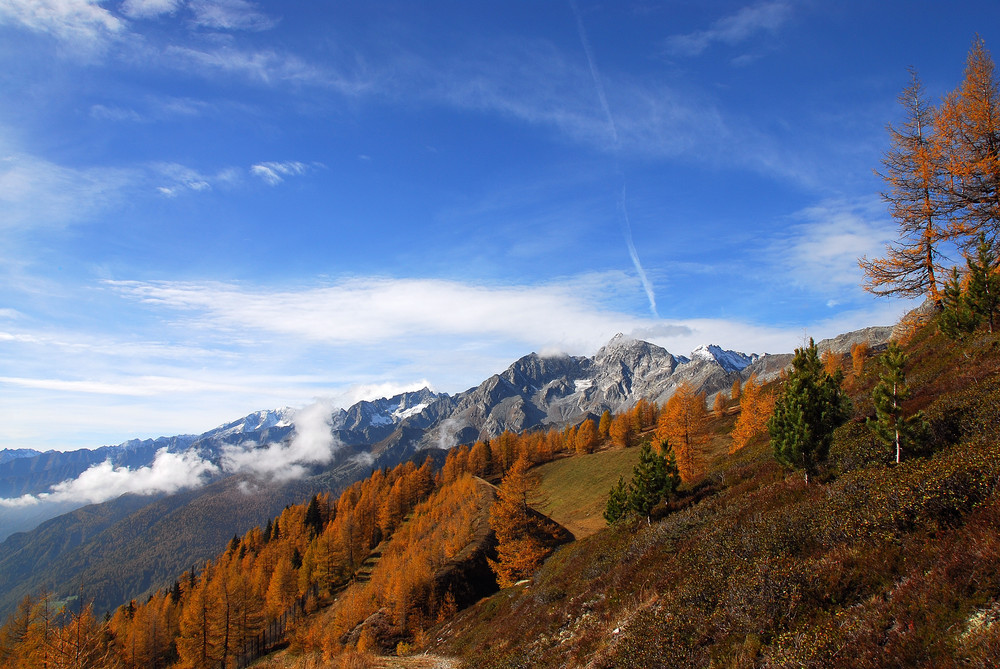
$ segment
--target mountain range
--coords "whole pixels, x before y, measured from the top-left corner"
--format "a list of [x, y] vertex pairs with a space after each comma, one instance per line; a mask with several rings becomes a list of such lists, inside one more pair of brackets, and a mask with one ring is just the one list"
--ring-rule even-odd
[[[319, 492], [338, 492], [376, 467], [391, 467], [403, 461], [442, 457], [444, 449], [503, 433], [565, 426], [628, 408], [640, 399], [664, 403], [681, 383], [688, 383], [710, 397], [755, 374], [762, 379], [774, 378], [790, 363], [791, 354], [749, 355], [712, 346], [699, 347], [688, 356], [676, 356], [652, 343], [617, 335], [593, 356], [543, 356], [532, 352], [467, 391], [451, 395], [424, 389], [331, 410], [320, 418], [329, 434], [329, 452], [319, 459], [290, 460], [287, 468], [271, 469], [267, 476], [232, 464], [256, 457], [272, 460], [294, 455], [297, 435], [305, 430], [303, 411], [284, 409], [258, 411], [197, 436], [188, 435], [129, 441], [119, 445], [68, 452], [0, 451], [0, 502], [0, 561], [0, 616], [6, 615], [23, 595], [46, 587], [59, 597], [79, 595], [94, 599], [97, 609], [106, 609], [160, 586], [198, 561], [212, 556], [229, 538], [276, 515], [285, 506]], [[197, 476], [175, 490], [130, 492], [97, 504], [52, 493], [101, 465], [120, 474], [151, 467], [165, 453], [202, 463]], [[820, 347], [844, 354], [858, 340], [877, 348], [888, 340], [892, 328], [870, 328], [820, 343]]]

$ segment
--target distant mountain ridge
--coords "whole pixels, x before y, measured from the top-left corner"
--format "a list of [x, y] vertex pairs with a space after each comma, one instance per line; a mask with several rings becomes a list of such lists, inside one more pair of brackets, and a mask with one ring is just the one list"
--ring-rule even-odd
[[[618, 412], [643, 399], [663, 403], [684, 381], [710, 396], [729, 388], [734, 380], [756, 375], [772, 379], [790, 359], [790, 354], [769, 355], [747, 354], [711, 345], [699, 346], [688, 357], [675, 355], [652, 343], [617, 334], [592, 357], [563, 355], [543, 356], [533, 353], [516, 360], [506, 370], [455, 396], [424, 389], [387, 398], [361, 401], [346, 409], [336, 409], [330, 418], [333, 436], [351, 452], [360, 448], [380, 453], [390, 447], [413, 451], [432, 446], [446, 446], [494, 437], [506, 430], [519, 431], [540, 427], [565, 425], [605, 411]], [[227, 445], [280, 443], [289, 439], [294, 430], [295, 409], [286, 408], [257, 411], [196, 436], [186, 435], [127, 441], [119, 445], [71, 451], [0, 450], [0, 499], [45, 493], [54, 485], [75, 477], [93, 465], [109, 461], [115, 468], [148, 466], [159, 449], [180, 452], [191, 449], [216, 462]], [[892, 328], [861, 329], [819, 344], [839, 353], [861, 339], [876, 345], [887, 341]], [[0, 540], [8, 534], [0, 525]]]
[[[677, 356], [654, 344], [618, 334], [593, 356], [544, 356], [532, 353], [513, 362], [506, 370], [461, 393], [450, 395], [426, 389], [359, 403], [332, 411], [328, 421], [337, 448], [330, 463], [308, 467], [306, 477], [282, 484], [256, 483], [245, 474], [218, 473], [206, 479], [202, 488], [148, 496], [130, 495], [75, 511], [83, 504], [44, 504], [21, 508], [0, 507], [0, 594], [0, 618], [32, 584], [52, 588], [66, 583], [66, 574], [101, 587], [100, 605], [112, 606], [156, 586], [159, 579], [174, 575], [218, 551], [216, 544], [267, 520], [284, 506], [318, 491], [337, 492], [372, 471], [408, 460], [422, 461], [428, 454], [440, 458], [443, 449], [503, 433], [572, 425], [607, 411], [618, 412], [642, 399], [663, 403], [681, 383], [689, 383], [709, 397], [754, 374], [764, 379], [774, 378], [791, 363], [791, 354], [749, 355], [711, 345], [698, 348], [689, 357]], [[97, 464], [111, 461], [116, 467], [145, 468], [162, 448], [173, 453], [191, 452], [218, 464], [229, 447], [254, 448], [290, 442], [295, 432], [295, 412], [288, 408], [255, 412], [197, 436], [187, 435], [125, 442], [116, 446], [62, 453], [55, 451], [0, 458], [0, 497], [41, 493]], [[864, 341], [875, 349], [887, 341], [892, 328], [871, 328], [820, 343], [834, 350]], [[213, 527], [202, 545], [176, 544], [178, 522], [185, 527]], [[156, 559], [157, 569], [152, 573], [134, 556], [145, 555], [146, 544], [177, 546]], [[220, 514], [220, 509], [236, 501], [239, 492], [241, 514]], [[127, 536], [129, 544], [115, 547], [113, 559], [102, 548]], [[138, 524], [148, 528], [140, 537], [125, 530]], [[52, 546], [52, 536], [75, 537]], [[105, 560], [132, 565], [119, 571]], [[11, 534], [50, 519], [34, 530]]]

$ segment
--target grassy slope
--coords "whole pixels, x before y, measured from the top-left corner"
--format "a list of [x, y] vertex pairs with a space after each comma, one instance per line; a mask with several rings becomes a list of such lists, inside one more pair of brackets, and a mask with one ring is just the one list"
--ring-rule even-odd
[[[610, 447], [591, 454], [569, 456], [542, 465], [533, 470], [540, 476], [539, 499], [534, 506], [571, 531], [577, 539], [586, 538], [605, 528], [606, 524], [603, 514], [611, 488], [616, 484], [620, 476], [628, 481], [638, 460], [639, 447], [624, 449]], [[712, 436], [702, 455], [705, 462], [714, 463], [727, 456], [731, 440], [728, 436], [736, 415], [728, 414], [720, 418], [710, 417], [708, 428]], [[646, 433], [640, 439], [653, 439], [652, 433]]]
[[[908, 666], [991, 666], [1000, 650], [1000, 340], [986, 335], [959, 349], [929, 329], [919, 332], [910, 348], [912, 408], [925, 408], [935, 432], [926, 452], [898, 466], [890, 464], [888, 448], [875, 446], [863, 421], [878, 368], [874, 359], [856, 383], [855, 420], [839, 429], [826, 483], [806, 486], [798, 473], [787, 474], [773, 462], [765, 442], [758, 441], [733, 458], [720, 457], [705, 482], [710, 496], [651, 525], [638, 521], [622, 524], [558, 550], [529, 585], [509, 588], [467, 610], [441, 630], [439, 651], [462, 655], [476, 667], [579, 666], [607, 667]], [[569, 500], [585, 493], [564, 492], [560, 497]], [[584, 468], [570, 460], [563, 467]]]
[[639, 448], [605, 450], [590, 454], [560, 459], [540, 466], [535, 470], [541, 478], [539, 489], [542, 502], [534, 506], [571, 531], [577, 539], [590, 536], [606, 526], [603, 514], [609, 491], [622, 475], [628, 480], [638, 459]]

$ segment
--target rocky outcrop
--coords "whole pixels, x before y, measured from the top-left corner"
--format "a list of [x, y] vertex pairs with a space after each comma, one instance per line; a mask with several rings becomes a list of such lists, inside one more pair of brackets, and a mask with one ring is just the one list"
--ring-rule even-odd
[[889, 326], [877, 326], [846, 333], [833, 338], [820, 341], [817, 345], [820, 354], [829, 351], [837, 355], [849, 355], [853, 347], [858, 344], [866, 344], [871, 350], [876, 351], [883, 349], [888, 343], [892, 335], [893, 327]]

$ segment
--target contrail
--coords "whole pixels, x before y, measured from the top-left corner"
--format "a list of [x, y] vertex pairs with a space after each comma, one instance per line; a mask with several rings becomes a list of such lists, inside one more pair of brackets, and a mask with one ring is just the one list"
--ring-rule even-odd
[[599, 101], [609, 126], [613, 140], [616, 168], [622, 182], [620, 207], [623, 215], [623, 230], [625, 235], [628, 252], [641, 281], [647, 296], [651, 313], [655, 318], [659, 318], [657, 310], [654, 290], [641, 263], [633, 241], [632, 231], [627, 207], [625, 175], [618, 161], [618, 154], [620, 150], [620, 142], [616, 124], [607, 99], [603, 84], [598, 72], [580, 12], [574, 0], [568, 0], [575, 17], [579, 37], [585, 53], [592, 78]]
[[627, 205], [626, 192], [626, 186], [623, 173], [622, 176], [621, 207], [623, 214], [624, 225], [626, 236], [626, 240], [629, 253], [641, 281], [649, 302], [650, 310], [654, 318], [659, 319], [656, 304], [656, 299], [653, 287], [646, 274], [642, 266], [633, 242]]
[[596, 67], [595, 61], [583, 23], [582, 17], [574, 0], [568, 0], [573, 11], [576, 21], [578, 33], [587, 59], [590, 71], [600, 103], [605, 115], [612, 133], [616, 154], [619, 147], [619, 139], [616, 124], [610, 109], [602, 82]]

